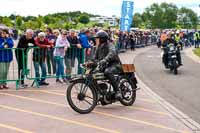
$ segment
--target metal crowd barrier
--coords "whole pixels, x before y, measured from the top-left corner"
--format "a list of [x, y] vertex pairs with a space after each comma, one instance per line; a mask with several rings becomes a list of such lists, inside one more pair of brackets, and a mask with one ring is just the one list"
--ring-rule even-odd
[[[84, 63], [85, 59], [86, 61], [93, 58], [96, 48], [94, 47], [90, 53], [84, 49], [72, 48], [68, 48], [65, 53], [65, 50], [64, 52], [64, 56], [63, 57], [55, 56], [54, 52], [58, 50], [58, 54], [60, 50], [61, 54], [65, 48], [61, 48], [63, 47], [47, 48], [31, 47], [26, 49], [20, 48], [6, 48], [0, 49], [0, 84], [5, 84], [9, 82], [15, 82], [16, 89], [18, 89], [20, 84], [22, 84], [22, 83], [25, 79], [33, 81], [32, 87], [33, 86], [35, 82], [36, 87], [39, 87], [39, 84], [40, 80], [44, 79], [53, 78], [58, 78], [58, 76], [57, 75], [61, 78], [71, 78], [71, 76], [73, 76], [77, 74], [82, 74], [84, 70], [80, 67], [80, 64]], [[59, 67], [62, 71], [64, 69], [64, 72], [56, 75], [56, 72]], [[143, 40], [137, 40], [136, 45], [137, 48], [137, 43], [144, 43]], [[115, 46], [119, 49], [119, 42], [117, 41]], [[62, 63], [64, 66], [64, 68], [61, 64], [61, 69], [58, 65], [58, 63]], [[153, 42], [149, 38], [148, 43], [149, 43]], [[42, 72], [43, 70], [43, 76], [42, 74], [41, 76]]]
[[23, 61], [24, 55], [24, 51], [18, 48], [2, 48], [4, 49], [0, 49], [0, 85], [5, 85], [9, 82], [15, 82], [15, 85], [18, 90], [19, 86], [19, 83], [24, 77], [19, 76], [19, 70], [20, 68], [24, 68], [24, 59]]
[[[54, 50], [64, 49], [60, 47], [52, 48], [45, 48], [45, 49], [37, 47], [31, 47], [27, 49], [17, 48], [8, 48], [0, 49], [0, 85], [2, 84], [3, 85], [8, 83], [9, 82], [15, 82], [16, 89], [18, 90], [21, 82], [25, 80], [25, 79], [30, 80], [34, 81], [33, 82], [32, 86], [33, 86], [35, 82], [36, 87], [39, 87], [39, 83], [38, 81], [44, 78], [58, 78], [58, 76], [56, 76], [56, 70], [58, 67], [56, 66], [56, 62], [58, 63], [59, 62], [61, 58], [57, 57], [54, 56]], [[69, 78], [74, 75], [83, 73], [83, 69], [80, 66], [80, 64], [84, 63], [85, 59], [85, 49], [72, 48], [68, 48], [66, 52], [64, 52], [65, 54], [62, 59], [64, 67], [64, 74], [59, 76], [62, 77]], [[43, 71], [43, 75], [40, 75], [42, 72], [40, 66], [44, 67]], [[36, 77], [36, 68], [39, 72], [39, 75], [37, 75]], [[78, 63], [78, 64], [75, 63], [76, 59]]]
[[[66, 52], [65, 53], [63, 47], [47, 48], [45, 48], [33, 47], [28, 49], [25, 58], [27, 58], [27, 64], [25, 64], [27, 69], [26, 70], [27, 74], [26, 75], [28, 80], [33, 80], [33, 82], [32, 86], [33, 86], [35, 82], [36, 87], [39, 87], [39, 81], [50, 78], [70, 78], [74, 75], [83, 73], [83, 70], [80, 66], [80, 64], [84, 63], [85, 57], [85, 51], [84, 49], [72, 48], [68, 48]], [[60, 52], [58, 51], [64, 52], [63, 56], [54, 56], [54, 52], [56, 51]], [[59, 74], [57, 77], [56, 73], [58, 68], [63, 71], [64, 71], [64, 74]], [[58, 64], [62, 63], [62, 67], [61, 69], [59, 65]], [[75, 63], [76, 59], [78, 63], [78, 64]]]

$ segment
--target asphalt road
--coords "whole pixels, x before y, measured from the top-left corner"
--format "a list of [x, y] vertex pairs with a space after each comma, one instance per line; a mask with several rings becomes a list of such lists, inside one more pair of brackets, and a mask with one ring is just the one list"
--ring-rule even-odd
[[[66, 133], [70, 133], [74, 132], [79, 133], [194, 133], [193, 131], [182, 123], [172, 115], [165, 109], [144, 89], [139, 90], [137, 93], [137, 97], [136, 101], [133, 106], [125, 107], [118, 103], [106, 106], [97, 106], [94, 111], [89, 114], [85, 115], [81, 115], [75, 112], [70, 108], [66, 99], [66, 91], [67, 85], [63, 84], [59, 84], [55, 82], [55, 79], [46, 79], [51, 84], [46, 87], [36, 88], [30, 87], [32, 81], [26, 80], [26, 83], [30, 85], [28, 88], [16, 91], [14, 82], [12, 83], [8, 83], [10, 89], [6, 90], [0, 90], [0, 133]], [[122, 60], [128, 63], [132, 62], [134, 57], [144, 49], [138, 49], [133, 52], [129, 51], [126, 53], [120, 55]], [[10, 69], [15, 70], [16, 65], [12, 65]]]
[[155, 92], [166, 100], [180, 110], [189, 116], [194, 120], [199, 123], [200, 123], [200, 64], [196, 63], [188, 57], [187, 57], [183, 51], [182, 55], [183, 61], [184, 66], [179, 69], [179, 74], [175, 75], [168, 70], [165, 69], [161, 61], [161, 50], [155, 47], [152, 48], [146, 52], [141, 54], [136, 57], [135, 62], [134, 60], [137, 70], [137, 74], [145, 84], [149, 87]]

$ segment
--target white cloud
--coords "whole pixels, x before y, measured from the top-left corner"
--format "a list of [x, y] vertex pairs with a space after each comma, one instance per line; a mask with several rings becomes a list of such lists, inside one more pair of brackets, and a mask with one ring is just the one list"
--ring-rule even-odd
[[[122, 0], [0, 0], [1, 6], [0, 11], [0, 15], [9, 15], [15, 12], [18, 14], [26, 16], [28, 15], [32, 15], [37, 16], [38, 14], [43, 15], [45, 15], [49, 13], [61, 12], [70, 11], [76, 11], [78, 10], [87, 12], [95, 14], [105, 15], [108, 16], [115, 15], [120, 16]], [[200, 15], [200, 8], [198, 7], [199, 3], [199, 0], [187, 0], [189, 1], [183, 0], [175, 0], [177, 1], [171, 0], [134, 0], [135, 6], [134, 4], [135, 11], [133, 12], [142, 12], [145, 8], [153, 3], [157, 3], [166, 2], [170, 3], [171, 2], [176, 4], [180, 7], [189, 5], [188, 7], [192, 9]]]

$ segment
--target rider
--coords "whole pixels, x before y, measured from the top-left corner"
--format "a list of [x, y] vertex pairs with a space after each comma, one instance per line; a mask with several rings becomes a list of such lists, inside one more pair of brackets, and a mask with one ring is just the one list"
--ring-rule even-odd
[[[180, 44], [181, 48], [182, 51], [183, 49], [183, 44], [181, 40], [183, 35], [182, 34], [184, 33], [177, 31], [175, 35], [175, 39], [178, 44]], [[182, 35], [182, 36], [181, 37], [181, 35]]]
[[[176, 47], [178, 44], [175, 39], [172, 38], [172, 34], [173, 33], [169, 32], [168, 31], [167, 38], [163, 43], [162, 47], [164, 48], [163, 60], [163, 64], [164, 63], [166, 68], [168, 68], [168, 48], [167, 50], [168, 45], [172, 43], [172, 45], [173, 43]], [[181, 54], [180, 55], [180, 50], [178, 50], [177, 53], [177, 59], [180, 66], [182, 65]]]
[[119, 57], [116, 51], [114, 44], [108, 42], [109, 38], [108, 34], [104, 31], [103, 30], [96, 33], [96, 41], [97, 49], [95, 55], [94, 60], [98, 62], [99, 66], [101, 72], [104, 72], [105, 76], [108, 78], [112, 85], [116, 93], [115, 97], [118, 99], [122, 98], [121, 97], [121, 93], [119, 91], [118, 87], [118, 83], [115, 79], [114, 74], [118, 74], [122, 71], [120, 58]]

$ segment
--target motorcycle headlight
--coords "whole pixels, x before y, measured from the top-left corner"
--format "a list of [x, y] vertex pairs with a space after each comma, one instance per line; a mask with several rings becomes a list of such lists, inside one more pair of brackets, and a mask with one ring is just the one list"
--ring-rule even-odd
[[170, 47], [170, 51], [174, 51], [176, 49], [174, 47]]
[[87, 69], [85, 73], [87, 76], [90, 72], [89, 68], [88, 71]]

